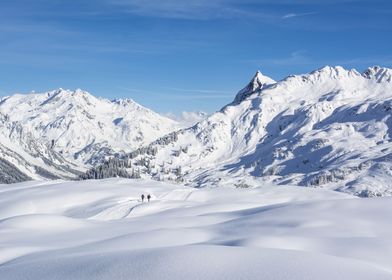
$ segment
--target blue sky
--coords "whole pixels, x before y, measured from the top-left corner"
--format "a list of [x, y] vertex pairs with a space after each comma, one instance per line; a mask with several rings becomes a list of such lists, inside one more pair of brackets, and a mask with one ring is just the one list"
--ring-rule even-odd
[[184, 0], [80, 0], [76, 1], [56, 0], [1, 0], [0, 5], [0, 95], [7, 95], [17, 92], [44, 91], [56, 88], [81, 88], [89, 91], [95, 95], [110, 98], [132, 98], [143, 105], [162, 113], [200, 110], [210, 112], [217, 110], [233, 99], [236, 92], [243, 87], [258, 69], [275, 79], [280, 79], [292, 73], [298, 74], [305, 73], [325, 65], [339, 65], [360, 70], [372, 65], [392, 67], [392, 1], [388, 0]]

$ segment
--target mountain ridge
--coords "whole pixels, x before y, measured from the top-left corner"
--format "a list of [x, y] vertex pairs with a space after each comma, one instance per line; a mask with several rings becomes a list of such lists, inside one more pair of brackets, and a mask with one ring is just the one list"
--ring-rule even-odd
[[109, 155], [117, 153], [128, 152], [144, 144], [145, 145], [162, 135], [178, 127], [177, 123], [146, 108], [129, 99], [122, 99], [110, 100], [103, 98], [98, 98], [85, 91], [78, 89], [74, 91], [59, 89], [39, 94], [15, 95], [3, 98], [0, 104], [0, 112], [9, 116], [10, 120], [20, 122], [31, 131], [36, 138], [40, 138], [47, 143], [53, 143], [53, 149], [62, 154], [69, 160], [75, 160], [84, 165], [92, 164], [103, 160], [99, 154], [103, 151]]
[[[106, 160], [110, 156], [124, 154], [150, 142], [178, 127], [177, 122], [160, 115], [138, 104], [130, 99], [120, 99], [110, 100], [94, 96], [87, 92], [80, 89], [74, 90], [65, 90], [61, 88], [43, 93], [18, 94], [0, 98], [0, 126], [2, 126], [2, 136], [0, 140], [0, 158], [3, 164], [0, 168], [0, 172], [4, 171], [1, 182], [8, 183], [33, 179], [75, 179], [88, 168]], [[9, 177], [6, 173], [10, 173]]]
[[[306, 74], [289, 76], [276, 82], [258, 71], [246, 86], [236, 94], [232, 102], [189, 128], [182, 128], [174, 121], [159, 115], [129, 99], [109, 99], [98, 98], [80, 89], [74, 91], [59, 89], [41, 94], [17, 95], [0, 98], [0, 113], [4, 116], [2, 122], [16, 124], [26, 130], [27, 135], [42, 146], [47, 163], [61, 157], [60, 164], [82, 170], [93, 166], [82, 178], [100, 178], [118, 176], [137, 178], [142, 177], [183, 182], [188, 185], [199, 187], [207, 185], [249, 187], [258, 185], [263, 182], [327, 188], [363, 196], [392, 195], [392, 117], [392, 69], [376, 66], [370, 67], [362, 72], [337, 66], [326, 66]], [[4, 168], [9, 166], [6, 161]]]
[[[266, 86], [256, 81], [258, 73], [244, 89], [240, 91], [241, 102], [232, 102], [206, 119], [189, 128], [172, 133], [175, 137], [164, 137], [126, 159], [134, 169], [143, 176], [149, 176], [159, 180], [172, 180], [183, 181], [192, 186], [217, 185], [227, 185], [252, 186], [264, 181], [280, 184], [294, 184], [302, 186], [318, 186], [351, 193], [361, 196], [392, 195], [392, 187], [388, 180], [392, 175], [390, 158], [392, 154], [391, 134], [392, 130], [392, 120], [390, 114], [392, 106], [392, 85], [389, 78], [390, 68], [370, 67], [362, 73], [354, 69], [347, 70], [339, 66], [333, 67], [327, 66], [303, 75], [293, 75]], [[154, 154], [142, 153], [149, 150], [155, 150]]]

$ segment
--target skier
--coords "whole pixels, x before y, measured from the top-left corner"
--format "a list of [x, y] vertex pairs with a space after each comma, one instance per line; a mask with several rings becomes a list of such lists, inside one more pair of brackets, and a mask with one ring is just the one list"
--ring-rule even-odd
[[144, 199], [145, 197], [143, 193], [141, 196], [142, 204], [144, 201]]
[[148, 203], [150, 201], [151, 197], [151, 195], [149, 194], [147, 195]]

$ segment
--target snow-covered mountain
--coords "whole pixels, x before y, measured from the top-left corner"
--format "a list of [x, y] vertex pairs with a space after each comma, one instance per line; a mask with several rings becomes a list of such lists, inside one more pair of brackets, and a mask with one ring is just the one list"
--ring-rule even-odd
[[31, 179], [72, 177], [89, 166], [96, 166], [110, 156], [126, 160], [121, 163], [111, 161], [92, 170], [87, 177], [120, 175], [107, 169], [119, 168], [127, 170], [131, 177], [151, 177], [155, 179], [184, 181], [194, 186], [234, 184], [239, 187], [248, 187], [263, 181], [304, 186], [320, 186], [364, 196], [392, 195], [392, 118], [392, 69], [372, 67], [362, 73], [340, 67], [325, 67], [304, 75], [294, 75], [277, 82], [258, 72], [246, 87], [237, 94], [232, 102], [190, 128], [177, 130], [181, 125], [175, 121], [155, 113], [130, 100], [109, 100], [95, 97], [82, 90], [70, 91], [61, 89], [41, 94], [15, 95], [0, 99], [0, 170], [4, 183]]
[[260, 180], [273, 182], [279, 184], [294, 184], [302, 186], [322, 186], [362, 196], [385, 195], [392, 195], [392, 69], [373, 67], [362, 73], [354, 70], [328, 66], [304, 75], [294, 75], [276, 82], [258, 72], [248, 85], [238, 93], [233, 102], [192, 127], [172, 133], [154, 142], [146, 148], [137, 150], [127, 157], [128, 165], [133, 171], [161, 180], [169, 179], [185, 181], [192, 185], [201, 186], [208, 184], [224, 185], [230, 181], [241, 187], [247, 187]]
[[7, 117], [10, 122], [16, 122], [22, 125], [23, 129], [29, 131], [34, 138], [49, 146], [51, 150], [60, 154], [69, 161], [73, 161], [82, 166], [102, 161], [106, 157], [116, 153], [129, 152], [141, 146], [146, 145], [157, 138], [179, 128], [177, 123], [146, 108], [129, 99], [109, 100], [95, 97], [87, 92], [80, 90], [73, 91], [60, 89], [40, 94], [17, 94], [0, 100], [0, 113]]
[[78, 168], [78, 166], [64, 159], [61, 155], [56, 152], [48, 145], [37, 139], [18, 122], [9, 121], [9, 117], [0, 113], [0, 183], [11, 183], [35, 179], [57, 179], [61, 178], [68, 179], [75, 178], [82, 173], [83, 169]]

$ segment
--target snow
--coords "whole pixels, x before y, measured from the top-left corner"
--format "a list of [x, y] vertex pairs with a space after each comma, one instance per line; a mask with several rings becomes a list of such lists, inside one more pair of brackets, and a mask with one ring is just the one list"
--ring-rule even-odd
[[63, 155], [67, 160], [72, 161], [81, 166], [99, 161], [112, 154], [124, 151], [129, 152], [138, 147], [146, 144], [167, 133], [179, 128], [179, 124], [173, 120], [162, 116], [138, 104], [130, 99], [121, 99], [109, 100], [96, 97], [85, 91], [78, 89], [74, 91], [59, 89], [44, 93], [16, 94], [3, 99], [0, 103], [0, 112], [8, 117], [10, 121], [19, 123], [36, 138], [50, 146], [54, 140], [53, 150]]
[[[0, 99], [0, 174], [15, 173], [9, 178], [12, 182], [25, 180], [29, 178], [36, 180], [57, 178], [68, 179], [76, 177], [79, 172], [98, 165], [110, 157], [124, 158], [127, 153], [149, 146], [145, 151], [154, 151], [153, 155], [141, 152], [131, 160], [129, 171], [134, 167], [142, 177], [168, 181], [180, 181], [189, 186], [225, 186], [229, 184], [246, 187], [255, 186], [263, 182], [284, 185], [318, 187], [350, 193], [359, 196], [392, 196], [392, 69], [373, 66], [362, 72], [337, 66], [326, 66], [320, 69], [301, 75], [292, 75], [280, 81], [275, 81], [258, 71], [244, 89], [240, 90], [231, 103], [212, 115], [185, 113], [181, 122], [162, 116], [128, 99], [109, 100], [96, 97], [82, 90], [71, 91], [61, 89], [39, 94], [18, 94]], [[193, 125], [195, 117], [201, 121]], [[189, 128], [183, 128], [184, 123], [188, 123]], [[0, 182], [7, 182], [1, 175]]]
[[[182, 179], [189, 185], [200, 187], [211, 184], [222, 187], [229, 182], [239, 184], [245, 183], [252, 185], [267, 182], [284, 185], [315, 186], [351, 193], [360, 196], [392, 196], [392, 166], [391, 162], [392, 148], [392, 120], [391, 116], [392, 104], [391, 68], [372, 67], [361, 73], [354, 69], [348, 70], [339, 66], [333, 67], [327, 66], [303, 75], [294, 75], [277, 82], [258, 72], [246, 87], [238, 93], [233, 102], [191, 128], [179, 131], [177, 140], [168, 144], [154, 143], [150, 145], [158, 150], [155, 156], [142, 155], [134, 160], [135, 164], [142, 157], [148, 158], [153, 166], [152, 175], [160, 172], [159, 179], [173, 179], [176, 169], [181, 166], [183, 173]], [[186, 146], [187, 153], [177, 153]]]
[[[0, 182], [14, 182], [18, 181], [16, 173], [22, 174], [23, 177], [35, 179], [71, 178], [75, 177], [76, 170], [82, 171], [84, 169], [71, 162], [63, 158], [62, 155], [54, 151], [45, 143], [33, 137], [29, 130], [19, 123], [10, 121], [8, 117], [0, 113]], [[7, 161], [8, 169], [2, 168], [1, 163]]]
[[246, 87], [239, 91], [234, 100], [233, 104], [238, 104], [254, 93], [261, 90], [266, 87], [268, 86], [276, 83], [276, 81], [275, 81], [269, 77], [264, 75], [259, 71], [258, 70], [253, 78]]
[[190, 127], [203, 120], [207, 118], [208, 117], [208, 113], [201, 111], [182, 111], [179, 116], [176, 115], [170, 112], [164, 115], [167, 117], [174, 120], [179, 123], [182, 128], [185, 128]]
[[[148, 180], [107, 179], [83, 181], [37, 181], [0, 186], [0, 279], [185, 279], [392, 279], [392, 227], [389, 219], [392, 214], [392, 198], [359, 198], [346, 194], [323, 189], [261, 184], [257, 188], [239, 189], [230, 184], [225, 188], [209, 188], [197, 189]], [[153, 195], [151, 202], [140, 202], [141, 193]]]

